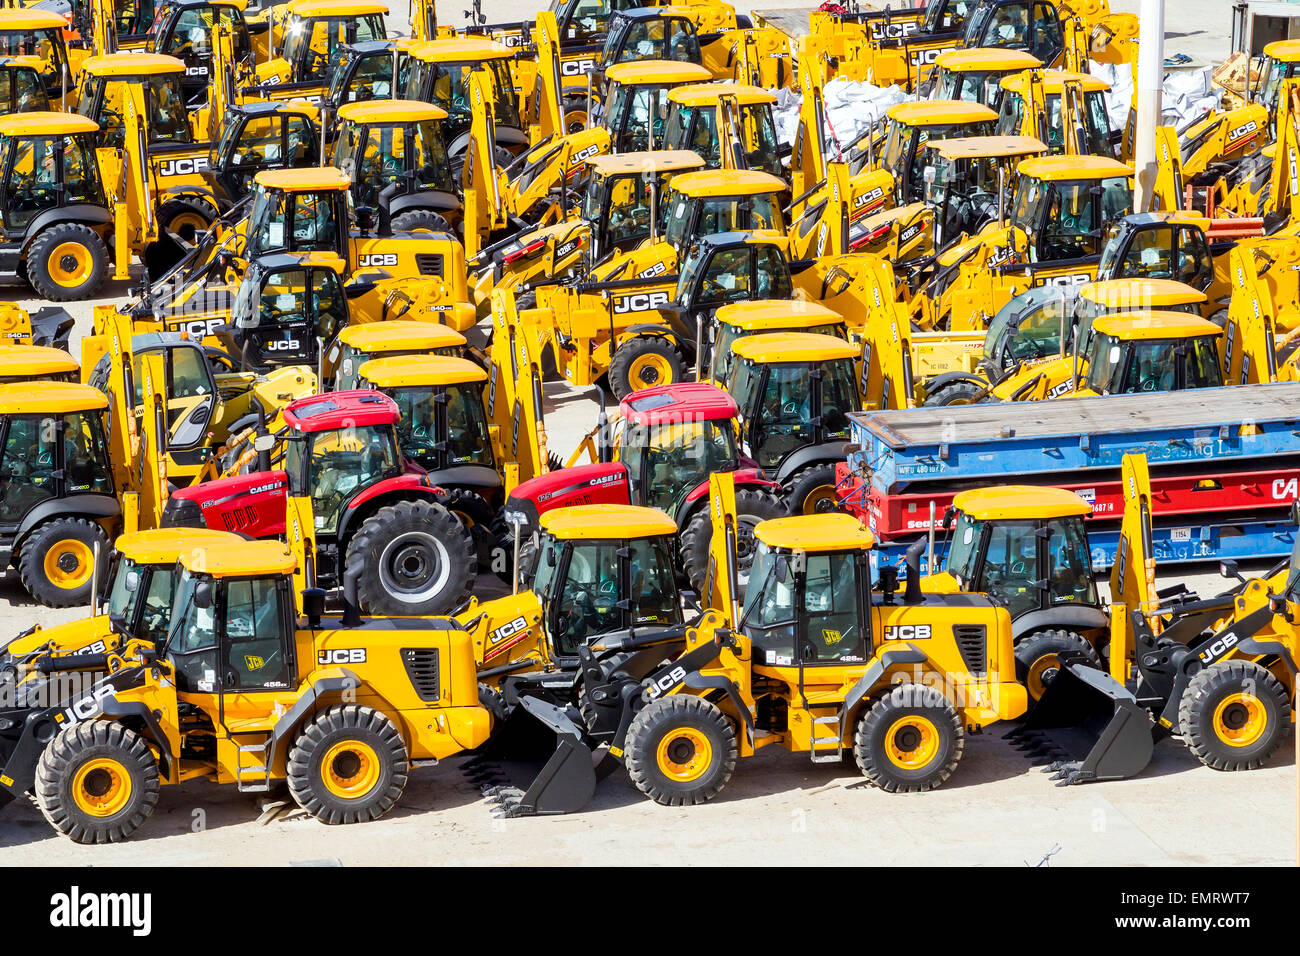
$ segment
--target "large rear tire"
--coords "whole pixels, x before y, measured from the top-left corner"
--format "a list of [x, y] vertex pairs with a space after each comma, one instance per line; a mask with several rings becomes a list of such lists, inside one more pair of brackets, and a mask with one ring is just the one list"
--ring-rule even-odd
[[835, 472], [835, 465], [831, 463], [820, 463], [806, 466], [800, 469], [791, 477], [787, 499], [792, 514], [801, 515], [810, 515], [835, 512], [839, 510]]
[[941, 387], [923, 401], [924, 407], [938, 407], [958, 405], [966, 405], [976, 403], [983, 393], [984, 389], [970, 382], [956, 381]]
[[49, 227], [39, 234], [27, 249], [26, 262], [28, 279], [34, 290], [44, 298], [58, 302], [82, 300], [92, 297], [100, 289], [107, 277], [109, 258], [106, 242], [93, 230], [83, 224], [63, 222]]
[[450, 614], [468, 598], [477, 574], [477, 561], [470, 533], [460, 521], [444, 507], [433, 501], [401, 501], [380, 509], [366, 519], [347, 547], [345, 568], [359, 560], [362, 570], [357, 589], [362, 611], [373, 614], [407, 616]]
[[158, 221], [163, 230], [190, 244], [194, 244], [198, 233], [208, 230], [219, 216], [219, 212], [205, 202], [191, 198], [180, 197], [166, 201], [158, 211]]
[[1101, 668], [1100, 658], [1093, 646], [1078, 633], [1059, 629], [1049, 629], [1030, 633], [1021, 638], [1015, 645], [1016, 675], [1018, 681], [1026, 687], [1031, 703], [1036, 703], [1059, 671], [1062, 656], [1083, 657], [1094, 667]]
[[[784, 502], [774, 493], [758, 488], [739, 488], [735, 495], [737, 510], [737, 570], [742, 597], [752, 563], [755, 545], [754, 528], [761, 521], [788, 516], [789, 511]], [[708, 507], [697, 508], [680, 537], [680, 556], [684, 572], [692, 588], [699, 594], [706, 578], [713, 530]]]
[[1280, 746], [1290, 722], [1290, 705], [1286, 691], [1278, 679], [1258, 663], [1230, 659], [1210, 665], [1192, 678], [1179, 703], [1179, 725], [1191, 750], [1203, 764], [1213, 769], [1227, 771], [1250, 770], [1262, 766]]
[[864, 712], [858, 723], [854, 739], [854, 754], [860, 770], [875, 785], [888, 792], [918, 792], [937, 788], [949, 777], [959, 762], [964, 749], [964, 729], [960, 714], [936, 688], [910, 683], [898, 685]]
[[423, 209], [414, 209], [401, 212], [391, 218], [391, 227], [394, 232], [452, 232], [451, 227], [446, 218], [433, 210]]
[[625, 747], [625, 763], [633, 783], [656, 803], [667, 806], [696, 805], [710, 800], [723, 789], [733, 773], [737, 757], [735, 731], [730, 721], [716, 705], [700, 697], [672, 695], [652, 702], [638, 713], [628, 729]]
[[35, 796], [45, 818], [59, 832], [80, 844], [100, 844], [125, 840], [147, 820], [157, 803], [160, 784], [157, 763], [146, 742], [137, 734], [116, 721], [94, 720], [68, 726], [53, 738], [41, 755], [35, 774]]
[[323, 712], [304, 728], [288, 755], [287, 776], [290, 793], [301, 808], [330, 825], [361, 822], [376, 819], [388, 812], [401, 796], [408, 778], [409, 762], [407, 748], [397, 728], [387, 716], [368, 706], [336, 705]]
[[94, 556], [96, 544], [99, 550], [99, 569], [102, 576], [106, 568], [111, 545], [108, 537], [98, 524], [83, 518], [60, 517], [46, 522], [29, 534], [23, 543], [18, 562], [18, 569], [23, 586], [37, 601], [48, 607], [71, 607], [88, 603], [94, 575]]

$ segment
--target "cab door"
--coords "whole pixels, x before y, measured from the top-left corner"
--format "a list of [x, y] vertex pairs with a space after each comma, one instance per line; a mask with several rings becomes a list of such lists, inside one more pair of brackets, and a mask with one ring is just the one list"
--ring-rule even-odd
[[801, 664], [831, 664], [843, 662], [860, 662], [866, 659], [867, 646], [865, 621], [869, 620], [864, 579], [866, 568], [857, 551], [806, 553], [799, 591], [801, 595], [799, 620]]

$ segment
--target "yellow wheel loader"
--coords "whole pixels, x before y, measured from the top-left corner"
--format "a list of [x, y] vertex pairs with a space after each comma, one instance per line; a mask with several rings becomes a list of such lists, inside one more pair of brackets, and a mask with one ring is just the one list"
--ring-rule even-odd
[[1013, 74], [1042, 67], [1042, 61], [1027, 51], [1007, 48], [970, 48], [944, 51], [935, 58], [934, 70], [929, 80], [930, 98], [941, 100], [963, 100], [976, 102], [998, 111], [1003, 95], [1002, 80]]
[[698, 377], [725, 389], [734, 360], [733, 346], [740, 340], [751, 335], [781, 332], [803, 332], [847, 339], [848, 335], [844, 317], [819, 303], [799, 300], [769, 300], [759, 299], [722, 306], [715, 311], [706, 343], [698, 352]]

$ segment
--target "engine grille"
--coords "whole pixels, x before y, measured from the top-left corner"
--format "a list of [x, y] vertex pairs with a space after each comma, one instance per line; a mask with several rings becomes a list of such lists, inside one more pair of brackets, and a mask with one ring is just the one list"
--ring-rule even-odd
[[419, 274], [431, 276], [443, 276], [443, 255], [432, 253], [423, 253], [415, 256]]
[[431, 702], [440, 700], [439, 663], [438, 650], [429, 648], [403, 648], [400, 654], [408, 675], [417, 694], [422, 701]]
[[255, 523], [257, 519], [257, 510], [252, 506], [241, 506], [221, 513], [221, 518], [226, 531], [236, 532]]
[[982, 625], [956, 625], [953, 629], [954, 638], [967, 669], [975, 676], [984, 675], [986, 668], [986, 628]]

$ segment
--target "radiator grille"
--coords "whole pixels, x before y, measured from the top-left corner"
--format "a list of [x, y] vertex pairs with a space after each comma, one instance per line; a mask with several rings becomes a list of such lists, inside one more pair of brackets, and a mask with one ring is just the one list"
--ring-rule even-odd
[[440, 700], [439, 665], [438, 650], [423, 648], [404, 648], [400, 653], [408, 675], [418, 696], [422, 701], [431, 702]]
[[986, 628], [982, 625], [958, 625], [953, 627], [953, 635], [963, 660], [968, 670], [976, 676], [984, 674], [986, 669]]
[[436, 276], [440, 277], [443, 276], [443, 258], [441, 254], [428, 253], [415, 255], [418, 270], [421, 275]]
[[226, 531], [239, 531], [255, 523], [257, 519], [257, 510], [252, 506], [242, 506], [220, 513]]

